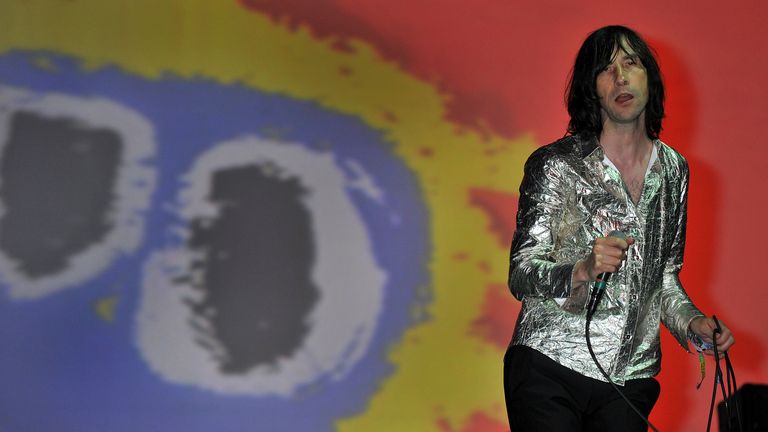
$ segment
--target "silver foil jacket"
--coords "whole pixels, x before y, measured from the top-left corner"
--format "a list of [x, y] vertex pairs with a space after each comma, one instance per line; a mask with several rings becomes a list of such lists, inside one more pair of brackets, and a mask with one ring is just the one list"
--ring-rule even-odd
[[605, 381], [589, 354], [585, 340], [586, 304], [592, 284], [572, 288], [571, 278], [575, 263], [589, 255], [594, 240], [618, 229], [635, 240], [621, 269], [612, 276], [590, 325], [591, 342], [598, 360], [614, 382], [622, 384], [627, 380], [654, 376], [660, 371], [660, 321], [668, 328], [682, 346], [688, 351], [687, 328], [692, 319], [703, 314], [694, 306], [681, 285], [678, 274], [682, 266], [687, 212], [688, 164], [681, 155], [659, 140], [653, 141], [658, 155], [646, 176], [639, 204], [633, 202], [617, 170], [603, 162], [604, 154], [596, 139], [584, 140], [577, 136], [568, 136], [534, 152], [527, 161], [521, 186], [516, 229], [512, 243], [510, 262], [509, 288], [522, 305], [511, 344], [528, 345], [567, 367], [592, 378]]

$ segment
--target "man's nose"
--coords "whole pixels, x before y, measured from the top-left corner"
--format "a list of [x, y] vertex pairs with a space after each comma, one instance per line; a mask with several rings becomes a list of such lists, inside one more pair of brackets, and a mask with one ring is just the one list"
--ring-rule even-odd
[[615, 69], [616, 79], [616, 81], [617, 85], [626, 85], [628, 82], [626, 76], [626, 72], [624, 68], [620, 66]]

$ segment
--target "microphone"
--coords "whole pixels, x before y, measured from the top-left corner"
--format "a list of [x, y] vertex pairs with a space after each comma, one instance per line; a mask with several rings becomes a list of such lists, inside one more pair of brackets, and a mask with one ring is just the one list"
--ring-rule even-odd
[[[595, 283], [587, 307], [587, 317], [591, 317], [595, 312], [600, 301], [605, 291], [606, 285], [612, 274], [608, 272], [604, 272], [598, 275], [598, 279]], [[609, 233], [607, 237], [613, 237], [623, 239], [627, 238], [626, 234], [620, 231], [614, 230]]]

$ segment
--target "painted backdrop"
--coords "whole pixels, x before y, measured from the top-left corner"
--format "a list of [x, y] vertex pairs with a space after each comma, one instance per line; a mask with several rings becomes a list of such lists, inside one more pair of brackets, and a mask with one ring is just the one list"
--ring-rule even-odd
[[[520, 306], [504, 287], [523, 161], [534, 149], [563, 135], [567, 119], [562, 101], [567, 75], [578, 46], [589, 31], [612, 22], [635, 26], [657, 47], [668, 87], [668, 116], [662, 138], [687, 156], [692, 167], [689, 236], [683, 279], [696, 304], [730, 324], [739, 341], [732, 351], [738, 382], [768, 382], [765, 267], [766, 155], [762, 128], [767, 124], [764, 44], [768, 6], [761, 2], [699, 2], [695, 6], [666, 2], [471, 1], [283, 0], [159, 1], [6, 0], [0, 6], [0, 430], [15, 432], [56, 431], [507, 431], [501, 384], [501, 360]], [[665, 333], [661, 398], [651, 418], [663, 430], [704, 430], [711, 391], [712, 361], [700, 391], [698, 363]]]

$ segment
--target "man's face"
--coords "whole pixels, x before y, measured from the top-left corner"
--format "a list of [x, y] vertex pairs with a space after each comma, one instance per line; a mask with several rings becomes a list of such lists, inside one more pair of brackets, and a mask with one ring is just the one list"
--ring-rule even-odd
[[648, 99], [647, 73], [645, 68], [635, 53], [622, 41], [623, 47], [615, 47], [611, 62], [596, 78], [596, 90], [600, 101], [603, 126], [607, 121], [613, 123], [617, 126], [635, 123], [639, 126], [644, 127], [645, 116], [645, 109]]

